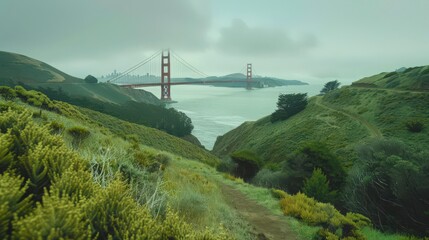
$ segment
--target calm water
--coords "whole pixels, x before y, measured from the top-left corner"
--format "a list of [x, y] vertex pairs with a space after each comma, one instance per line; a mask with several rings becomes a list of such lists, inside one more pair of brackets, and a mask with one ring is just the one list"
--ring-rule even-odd
[[[231, 88], [192, 85], [172, 86], [172, 99], [178, 102], [170, 105], [187, 114], [192, 120], [194, 127], [193, 133], [207, 149], [212, 149], [217, 137], [226, 133], [246, 121], [254, 121], [272, 113], [276, 108], [276, 104], [279, 94], [290, 93], [306, 93], [310, 96], [318, 94], [323, 86], [319, 85], [288, 86], [280, 87], [249, 90], [238, 88]], [[160, 96], [160, 87], [150, 87], [143, 89], [151, 92], [158, 97]]]

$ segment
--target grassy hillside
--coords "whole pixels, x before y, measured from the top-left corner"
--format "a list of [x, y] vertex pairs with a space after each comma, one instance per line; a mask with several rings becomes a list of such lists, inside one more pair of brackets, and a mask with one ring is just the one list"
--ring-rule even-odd
[[[104, 114], [49, 99], [41, 93], [21, 89], [15, 93], [2, 87], [0, 96], [0, 238], [25, 239], [37, 236], [42, 239], [60, 238], [67, 239], [228, 239], [248, 240], [260, 239], [271, 232], [273, 224], [280, 228], [290, 229], [288, 234], [295, 239], [309, 239], [336, 229], [351, 227], [355, 236], [366, 236], [370, 239], [407, 239], [400, 236], [387, 236], [367, 227], [362, 230], [360, 218], [339, 215], [331, 206], [316, 203], [323, 207], [312, 206], [309, 210], [318, 212], [317, 223], [299, 221], [291, 217], [285, 217], [279, 207], [278, 193], [267, 189], [257, 188], [233, 177], [219, 173], [207, 165], [217, 165], [218, 159], [203, 149], [157, 130], [126, 122]], [[231, 204], [239, 204], [241, 211], [247, 211], [243, 218]], [[335, 219], [325, 219], [330, 210], [335, 212]], [[291, 201], [297, 200], [299, 196], [284, 195]], [[259, 227], [258, 233], [246, 220]], [[326, 223], [333, 224], [328, 231], [324, 227]], [[240, 197], [243, 201], [237, 202], [235, 197]], [[255, 207], [260, 211], [255, 215]]]
[[306, 109], [285, 121], [271, 123], [268, 116], [255, 122], [247, 122], [235, 129], [218, 138], [212, 152], [223, 158], [228, 157], [232, 152], [242, 149], [249, 149], [260, 155], [267, 162], [279, 162], [284, 160], [287, 155], [294, 151], [305, 142], [310, 141], [324, 142], [340, 156], [349, 165], [356, 158], [354, 150], [357, 145], [371, 138], [384, 136], [401, 139], [410, 145], [424, 147], [429, 143], [429, 139], [426, 137], [429, 131], [427, 127], [420, 133], [415, 133], [408, 131], [406, 124], [413, 121], [420, 121], [424, 126], [429, 126], [429, 108], [426, 104], [429, 100], [429, 93], [421, 92], [412, 92], [383, 89], [352, 87], [344, 87], [324, 96], [312, 97]]
[[[235, 174], [234, 169], [246, 169], [247, 165], [235, 159], [228, 160], [236, 151], [250, 151], [263, 158], [263, 163], [258, 166], [259, 170], [249, 182], [259, 185], [284, 189], [291, 193], [302, 192], [322, 202], [330, 202], [343, 211], [353, 211], [369, 217], [377, 228], [394, 232], [398, 231], [419, 236], [427, 236], [429, 216], [425, 210], [428, 206], [426, 200], [429, 193], [427, 171], [429, 165], [427, 158], [429, 115], [429, 93], [423, 86], [410, 89], [410, 85], [404, 77], [395, 88], [384, 88], [382, 82], [373, 79], [388, 78], [393, 75], [386, 77], [375, 76], [368, 80], [334, 90], [324, 95], [310, 98], [307, 107], [302, 111], [285, 120], [272, 123], [269, 116], [254, 122], [247, 122], [218, 138], [212, 152], [224, 159], [220, 169]], [[285, 205], [308, 201], [304, 198], [300, 200], [282, 200]], [[415, 68], [407, 72], [417, 71], [421, 74], [422, 69]], [[286, 206], [283, 211], [290, 213]], [[417, 211], [409, 209], [422, 209]]]
[[414, 67], [408, 68], [403, 71], [393, 72], [385, 72], [369, 77], [367, 77], [353, 83], [352, 86], [363, 86], [384, 88], [393, 89], [403, 90], [424, 91], [429, 91], [429, 66], [423, 66], [421, 67]]
[[[217, 159], [203, 149], [160, 131], [125, 122], [99, 113], [77, 108], [66, 103], [51, 101], [40, 93], [29, 91], [30, 98], [14, 97], [1, 92], [0, 100], [0, 238], [5, 239], [10, 238], [25, 239], [37, 236], [42, 239], [62, 238], [67, 239], [207, 239], [252, 239], [251, 230], [223, 200], [219, 189], [213, 179], [208, 179], [198, 173], [185, 168], [187, 161], [199, 161], [211, 164], [216, 164]], [[199, 167], [209, 168], [206, 164]]]
[[143, 90], [125, 89], [112, 84], [101, 83], [97, 84], [85, 83], [84, 80], [69, 75], [43, 62], [23, 55], [0, 51], [0, 80], [4, 83], [1, 85], [26, 85], [34, 89], [38, 89], [42, 91], [47, 89], [54, 90], [60, 90], [68, 95], [86, 97], [113, 103], [120, 104], [130, 101], [144, 102], [154, 104], [160, 104], [159, 100], [152, 94]]

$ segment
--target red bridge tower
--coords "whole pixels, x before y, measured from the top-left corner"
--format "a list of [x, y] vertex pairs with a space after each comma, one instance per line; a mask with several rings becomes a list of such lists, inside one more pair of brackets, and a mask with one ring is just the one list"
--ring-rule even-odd
[[171, 76], [170, 72], [171, 68], [170, 61], [170, 50], [168, 49], [162, 51], [161, 62], [161, 100], [164, 101], [171, 101]]

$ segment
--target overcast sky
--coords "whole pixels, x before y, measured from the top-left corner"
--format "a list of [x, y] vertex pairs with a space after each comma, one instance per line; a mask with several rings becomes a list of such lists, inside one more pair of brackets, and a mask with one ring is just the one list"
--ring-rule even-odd
[[20, 0], [0, 0], [0, 50], [20, 53], [43, 61], [77, 77], [84, 77], [89, 74], [99, 76], [116, 70], [123, 71], [161, 49], [169, 47], [201, 71], [211, 75], [223, 75], [240, 71], [246, 63], [253, 63], [255, 74], [318, 83], [329, 80], [337, 79], [345, 83], [370, 75], [403, 67], [429, 65], [429, 0], [423, 0], [227, 0]]

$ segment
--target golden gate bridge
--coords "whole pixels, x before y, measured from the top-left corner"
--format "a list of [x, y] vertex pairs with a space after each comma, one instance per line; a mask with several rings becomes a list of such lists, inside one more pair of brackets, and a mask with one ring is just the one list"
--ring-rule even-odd
[[[148, 58], [128, 69], [122, 73], [109, 79], [107, 82], [117, 84], [122, 87], [131, 88], [137, 88], [155, 86], [161, 86], [161, 101], [171, 101], [171, 85], [178, 85], [201, 84], [226, 83], [240, 83], [238, 82], [246, 83], [246, 89], [250, 90], [252, 87], [252, 64], [248, 63], [245, 67], [245, 79], [224, 79], [222, 80], [210, 79], [208, 75], [202, 72], [189, 63], [174, 52], [167, 49], [157, 52]], [[144, 67], [146, 71], [147, 80], [136, 82], [135, 81], [131, 82], [126, 80], [122, 80], [126, 76], [133, 72]], [[198, 77], [196, 78], [185, 77], [179, 78], [175, 77], [180, 81], [172, 81], [172, 64], [180, 75], [184, 67]], [[160, 73], [159, 77], [153, 74], [154, 70]], [[158, 57], [161, 57], [160, 64], [154, 62], [159, 61]], [[155, 80], [159, 80], [156, 83]]]

